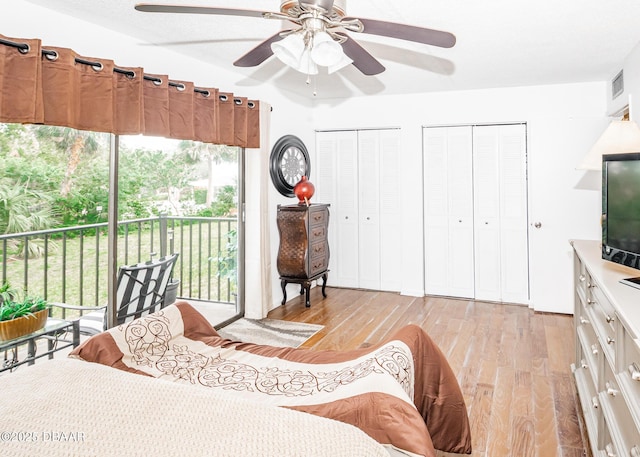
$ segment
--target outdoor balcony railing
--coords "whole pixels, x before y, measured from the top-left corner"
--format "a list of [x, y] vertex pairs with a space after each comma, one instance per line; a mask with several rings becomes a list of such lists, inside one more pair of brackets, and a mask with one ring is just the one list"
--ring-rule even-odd
[[[62, 302], [84, 306], [100, 306], [107, 302], [108, 287], [107, 254], [107, 223], [95, 224], [16, 234], [0, 235], [0, 253], [2, 261], [0, 275], [1, 283], [8, 282], [15, 288], [25, 291], [28, 296], [39, 297], [51, 302]], [[232, 304], [236, 301], [235, 281], [237, 219], [231, 218], [177, 217], [161, 215], [157, 217], [118, 222], [117, 266], [134, 264], [176, 252], [180, 254], [173, 271], [173, 278], [180, 280], [176, 295], [182, 298]]]

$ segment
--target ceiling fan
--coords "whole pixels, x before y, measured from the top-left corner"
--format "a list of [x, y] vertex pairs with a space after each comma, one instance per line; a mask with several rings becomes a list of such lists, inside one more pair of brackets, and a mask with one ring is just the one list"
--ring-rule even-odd
[[274, 54], [284, 62], [297, 70], [311, 74], [317, 73], [316, 65], [327, 66], [330, 73], [351, 63], [365, 75], [375, 75], [383, 72], [386, 68], [353, 39], [346, 32], [364, 33], [388, 37], [447, 48], [454, 46], [456, 41], [455, 36], [448, 32], [414, 26], [371, 19], [348, 17], [345, 10], [346, 0], [281, 0], [280, 12], [198, 6], [143, 3], [136, 4], [134, 9], [143, 12], [226, 15], [285, 20], [298, 26], [291, 29], [283, 30], [267, 39], [234, 62], [234, 66], [251, 67], [259, 65]]

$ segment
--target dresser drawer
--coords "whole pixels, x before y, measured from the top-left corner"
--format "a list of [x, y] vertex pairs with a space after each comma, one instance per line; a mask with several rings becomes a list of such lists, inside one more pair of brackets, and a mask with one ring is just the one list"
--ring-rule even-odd
[[309, 214], [309, 221], [310, 227], [313, 227], [321, 225], [326, 225], [328, 221], [328, 211], [324, 208], [318, 208], [316, 209], [312, 209]]
[[317, 259], [320, 257], [325, 257], [328, 252], [328, 244], [324, 241], [317, 241], [319, 242], [312, 243], [310, 249], [310, 257], [312, 260]]
[[583, 262], [576, 256], [574, 256], [575, 283], [575, 286], [578, 293], [583, 299], [586, 297], [587, 287], [587, 282], [588, 274], [585, 266]]
[[603, 372], [603, 389], [600, 393], [600, 402], [609, 430], [612, 442], [619, 455], [629, 456], [632, 448], [640, 443], [640, 435], [636, 427], [630, 411], [620, 386], [613, 372], [607, 363], [605, 364]]
[[606, 420], [604, 420], [604, 423], [601, 436], [601, 451], [597, 453], [595, 451], [594, 454], [595, 455], [606, 457], [625, 457], [625, 455], [620, 453], [615, 444], [610, 433], [610, 428]]
[[608, 326], [611, 330], [611, 334], [615, 334], [615, 312], [613, 307], [608, 299], [604, 295], [598, 286], [592, 283], [589, 289], [590, 292], [589, 297], [595, 306], [594, 307], [599, 315], [597, 316], [603, 325], [603, 328]]
[[309, 241], [312, 243], [319, 241], [325, 241], [327, 238], [327, 225], [322, 225], [320, 226], [316, 226], [310, 227], [309, 234]]
[[328, 256], [323, 256], [316, 258], [312, 258], [310, 261], [310, 272], [309, 276], [312, 276], [316, 274], [327, 270], [328, 266]]
[[588, 293], [588, 302], [586, 306], [587, 314], [596, 333], [600, 340], [604, 353], [612, 366], [615, 362], [616, 333], [615, 326], [615, 315], [608, 301], [600, 292], [596, 293], [597, 288], [591, 287]]
[[640, 428], [640, 342], [621, 325], [620, 338], [620, 365], [618, 369], [617, 378], [620, 386], [627, 395], [629, 404], [635, 424]]
[[577, 349], [577, 365], [585, 374], [594, 387], [598, 385], [598, 377], [600, 372], [599, 368], [602, 361], [601, 350], [598, 342], [590, 338], [588, 330], [583, 329], [579, 331], [579, 343]]

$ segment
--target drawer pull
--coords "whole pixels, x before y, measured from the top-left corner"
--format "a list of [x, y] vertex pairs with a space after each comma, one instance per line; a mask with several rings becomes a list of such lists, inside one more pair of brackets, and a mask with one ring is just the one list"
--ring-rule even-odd
[[594, 409], [598, 409], [599, 407], [598, 399], [595, 395], [592, 399], [592, 406]]
[[588, 366], [583, 358], [580, 362], [581, 368], [585, 369], [589, 367]]
[[591, 349], [593, 355], [598, 355], [598, 347], [596, 343], [592, 344]]
[[586, 280], [586, 276], [584, 274], [580, 274], [579, 276], [579, 280], [580, 282], [584, 282]]
[[615, 397], [619, 392], [617, 389], [613, 388], [609, 382], [606, 382], [605, 385], [606, 389], [606, 393], [611, 396]]
[[615, 343], [615, 339], [614, 339], [610, 337], [608, 335], [606, 340], [607, 344], [611, 344]]
[[585, 318], [581, 316], [580, 318], [580, 322], [583, 326], [584, 325], [591, 323]]
[[612, 444], [608, 444], [605, 446], [605, 450], [607, 457], [616, 457], [617, 455], [615, 452]]
[[640, 448], [636, 445], [634, 445], [630, 450], [630, 457], [640, 457]]
[[610, 323], [614, 321], [615, 320], [612, 316], [611, 317], [608, 313], [605, 318], [607, 323]]
[[596, 301], [593, 300], [589, 298], [587, 300], [587, 304], [590, 305], [596, 304]]
[[632, 380], [636, 381], [640, 381], [640, 369], [637, 364], [634, 361], [630, 366], [629, 364], [628, 370], [631, 376]]

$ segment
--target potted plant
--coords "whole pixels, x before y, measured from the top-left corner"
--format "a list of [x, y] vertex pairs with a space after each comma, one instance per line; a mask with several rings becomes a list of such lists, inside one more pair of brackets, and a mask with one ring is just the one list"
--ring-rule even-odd
[[25, 296], [23, 299], [18, 299], [18, 294], [15, 289], [11, 288], [8, 284], [4, 284], [0, 289], [0, 341], [5, 341], [14, 339], [27, 334], [32, 333], [44, 327], [48, 316], [48, 309], [46, 301], [44, 299]]

